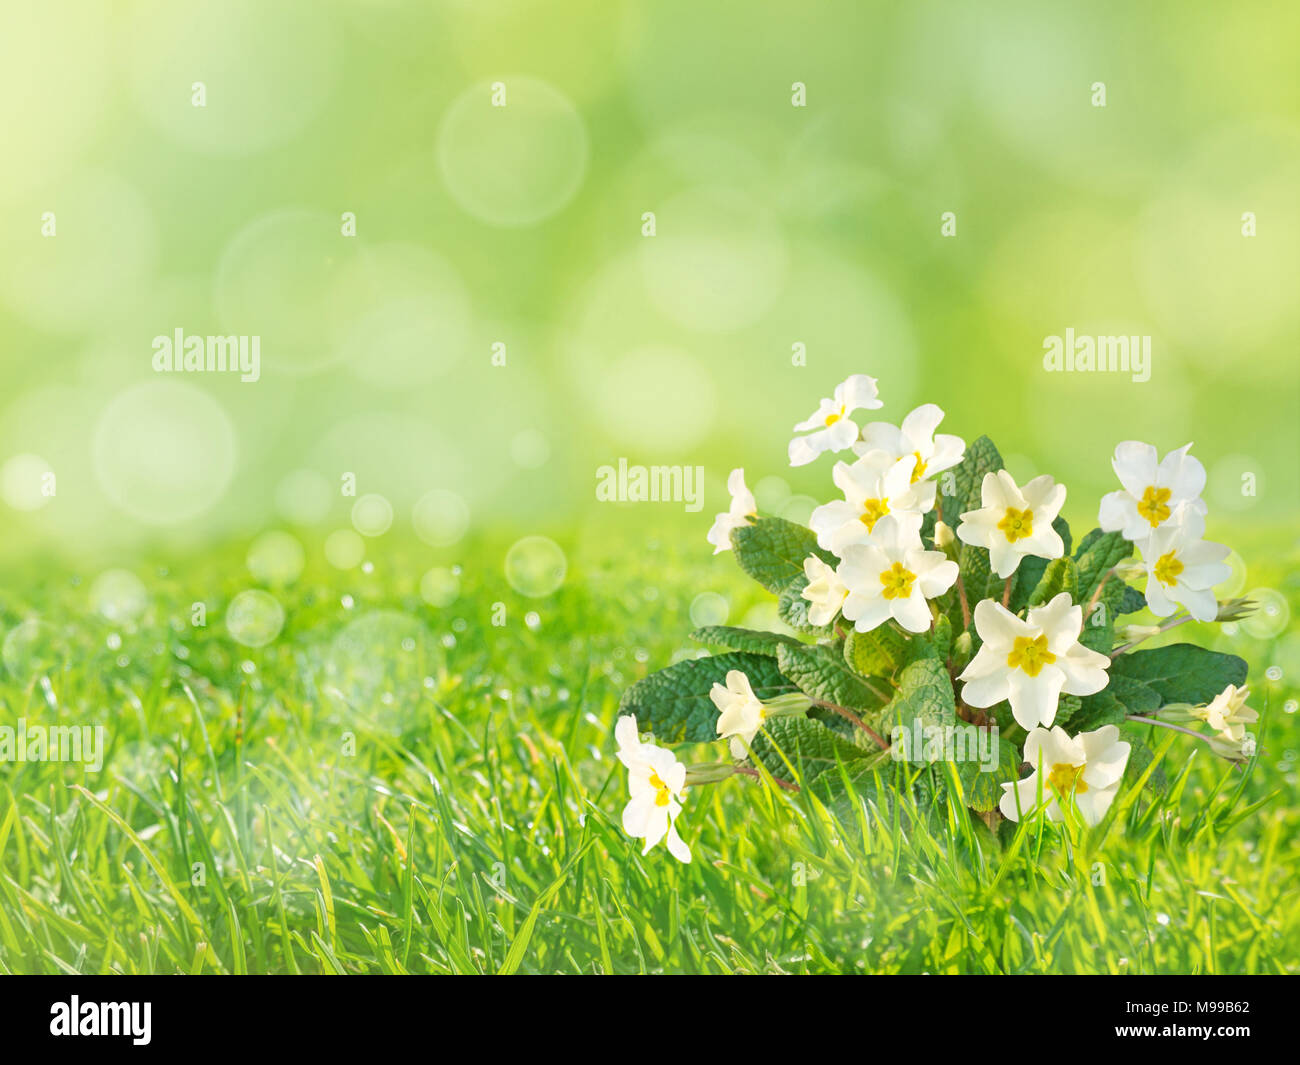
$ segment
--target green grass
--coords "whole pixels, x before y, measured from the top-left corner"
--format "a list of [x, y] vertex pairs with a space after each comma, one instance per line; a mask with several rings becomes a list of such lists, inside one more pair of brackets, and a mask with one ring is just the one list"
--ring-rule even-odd
[[[417, 581], [431, 560], [407, 546], [377, 552], [373, 572], [340, 574], [319, 564], [277, 595], [288, 616], [279, 639], [256, 651], [232, 643], [222, 621], [229, 598], [249, 586], [241, 543], [166, 570], [139, 570], [151, 602], [132, 623], [112, 622], [90, 610], [90, 574], [51, 563], [24, 593], [8, 592], [0, 607], [7, 638], [3, 720], [107, 725], [109, 754], [99, 775], [59, 763], [0, 764], [0, 971], [56, 972], [1293, 972], [1300, 968], [1295, 750], [1294, 676], [1269, 684], [1262, 675], [1277, 645], [1240, 640], [1264, 716], [1257, 762], [1238, 772], [1190, 739], [1165, 732], [1154, 737], [1168, 789], [1121, 793], [1126, 811], [1087, 835], [1028, 825], [1006, 846], [947, 800], [934, 806], [857, 796], [833, 809], [750, 779], [693, 789], [679, 824], [696, 860], [682, 867], [661, 848], [644, 857], [618, 826], [626, 789], [610, 735], [622, 689], [686, 648], [692, 598], [709, 589], [731, 600], [731, 622], [762, 606], [762, 596], [725, 560], [623, 536], [610, 540], [606, 561], [577, 563], [573, 544], [568, 582], [551, 598], [527, 601], [511, 591], [500, 571], [505, 544], [479, 542], [467, 555], [460, 599], [440, 610], [420, 601]], [[193, 602], [207, 603], [208, 626], [190, 626]], [[506, 604], [506, 625], [491, 625], [495, 602]], [[205, 866], [206, 883], [191, 883], [196, 862]], [[379, 617], [339, 637], [358, 617]], [[45, 621], [12, 635], [24, 619]]]

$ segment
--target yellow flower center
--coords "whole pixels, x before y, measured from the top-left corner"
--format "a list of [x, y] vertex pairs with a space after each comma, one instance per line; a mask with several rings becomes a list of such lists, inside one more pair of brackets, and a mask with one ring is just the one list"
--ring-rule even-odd
[[884, 516], [889, 513], [888, 501], [884, 499], [868, 499], [863, 502], [863, 512], [859, 519], [866, 526], [869, 532], [873, 530], [875, 524]]
[[842, 405], [840, 409], [837, 413], [833, 413], [826, 417], [825, 424], [828, 428], [833, 425], [841, 419], [845, 414], [845, 409]]
[[1088, 786], [1082, 778], [1082, 774], [1085, 769], [1084, 765], [1075, 766], [1067, 763], [1057, 763], [1052, 766], [1048, 776], [1048, 784], [1060, 797], [1065, 798], [1072, 794], [1082, 794], [1088, 791]]
[[656, 789], [655, 806], [663, 807], [669, 804], [671, 797], [670, 790], [657, 773], [652, 771], [648, 782]]
[[1008, 507], [1003, 518], [997, 523], [997, 528], [1003, 532], [1009, 542], [1013, 543], [1020, 539], [1028, 538], [1033, 533], [1033, 509], [1018, 510], [1012, 507]]
[[1154, 576], [1163, 584], [1170, 587], [1175, 585], [1178, 577], [1183, 571], [1185, 567], [1177, 558], [1174, 551], [1170, 551], [1160, 557], [1153, 568]]
[[1139, 514], [1148, 521], [1152, 528], [1156, 527], [1163, 521], [1170, 517], [1171, 508], [1167, 505], [1172, 493], [1171, 489], [1148, 486], [1145, 490], [1136, 508]]
[[1056, 656], [1048, 648], [1048, 641], [1046, 635], [1040, 635], [1032, 639], [1020, 635], [1015, 638], [1012, 651], [1008, 654], [1007, 663], [1011, 668], [1020, 668], [1031, 677], [1036, 677], [1046, 665], [1055, 662]]
[[887, 600], [910, 597], [912, 585], [916, 578], [916, 574], [906, 569], [900, 562], [894, 562], [890, 568], [880, 574], [880, 580], [883, 587], [882, 595]]
[[915, 463], [911, 478], [912, 485], [918, 483], [924, 475], [928, 465], [919, 452], [913, 452]]

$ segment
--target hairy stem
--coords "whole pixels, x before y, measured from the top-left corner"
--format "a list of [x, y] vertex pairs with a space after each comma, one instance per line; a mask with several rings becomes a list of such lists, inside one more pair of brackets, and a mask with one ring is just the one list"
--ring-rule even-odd
[[850, 709], [825, 701], [815, 700], [815, 705], [835, 712], [865, 732], [872, 741], [883, 750], [889, 750], [889, 744], [858, 715]]
[[[1190, 615], [1182, 615], [1158, 627], [1158, 633], [1163, 633], [1195, 619]], [[1129, 652], [1150, 637], [1145, 636], [1125, 644], [1111, 652], [1110, 656], [1112, 660], [1122, 654]]]
[[[762, 779], [761, 775], [758, 770], [750, 767], [739, 766], [735, 768], [735, 774], [747, 776], [757, 779]], [[796, 792], [801, 790], [799, 785], [793, 783], [779, 778], [773, 777], [774, 783], [786, 790]]]
[[971, 615], [967, 597], [962, 576], [960, 570], [955, 582], [959, 597], [963, 620], [963, 630], [969, 629], [971, 621]]
[[1113, 575], [1115, 571], [1113, 567], [1106, 571], [1089, 600], [1084, 610], [1083, 615], [1084, 621], [1088, 618], [1096, 607], [1100, 596], [1106, 584]]

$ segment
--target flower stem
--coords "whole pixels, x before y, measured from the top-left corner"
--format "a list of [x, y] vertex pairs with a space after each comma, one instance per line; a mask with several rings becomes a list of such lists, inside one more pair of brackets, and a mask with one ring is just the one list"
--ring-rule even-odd
[[[1191, 615], [1182, 615], [1160, 626], [1157, 632], [1162, 633], [1189, 622], [1195, 620]], [[1112, 660], [1120, 655], [1128, 652], [1150, 637], [1143, 637], [1125, 644], [1111, 652], [1110, 656]]]
[[[750, 767], [738, 766], [734, 770], [736, 774], [747, 776], [757, 779], [761, 779], [761, 775], [758, 770]], [[799, 785], [783, 780], [779, 778], [773, 777], [773, 782], [780, 787], [790, 791], [797, 792], [801, 790]]]
[[1089, 600], [1085, 608], [1083, 615], [1084, 621], [1088, 618], [1095, 608], [1102, 592], [1106, 584], [1114, 574], [1114, 566], [1106, 571]]
[[963, 619], [963, 630], [969, 629], [971, 621], [971, 615], [967, 597], [962, 576], [960, 570], [956, 579], [956, 587], [958, 592]]
[[1146, 716], [1130, 714], [1126, 716], [1126, 720], [1158, 726], [1188, 735], [1194, 738], [1208, 742], [1210, 738], [1194, 730]]
[[889, 750], [889, 745], [878, 733], [865, 723], [861, 717], [852, 710], [826, 701], [816, 700], [815, 705], [831, 710], [844, 718], [865, 732], [872, 741], [883, 750]]
[[1013, 577], [1008, 577], [1005, 582], [1001, 605], [1005, 608], [1009, 608], [1009, 603], [1011, 595], [1013, 581]]

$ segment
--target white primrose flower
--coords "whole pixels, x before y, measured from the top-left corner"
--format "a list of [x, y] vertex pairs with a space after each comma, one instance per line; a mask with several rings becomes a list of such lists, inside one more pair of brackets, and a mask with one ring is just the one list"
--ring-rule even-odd
[[1159, 460], [1156, 447], [1136, 441], [1126, 441], [1117, 445], [1111, 465], [1124, 488], [1104, 496], [1100, 502], [1099, 525], [1105, 531], [1119, 531], [1123, 537], [1140, 545], [1152, 532], [1170, 519], [1182, 503], [1203, 515], [1208, 511], [1200, 496], [1206, 484], [1206, 471], [1199, 461], [1188, 454], [1190, 443]]
[[911, 474], [916, 460], [910, 455], [896, 461], [884, 451], [871, 451], [851, 464], [837, 462], [832, 472], [833, 481], [846, 498], [816, 507], [809, 518], [809, 525], [816, 532], [819, 546], [842, 557], [843, 549], [851, 544], [869, 542], [878, 522], [887, 515], [893, 515], [906, 535], [916, 540], [918, 544], [923, 516], [934, 504], [936, 485], [930, 480], [912, 485]]
[[1183, 504], [1172, 518], [1151, 531], [1142, 548], [1148, 576], [1145, 591], [1148, 606], [1156, 616], [1165, 617], [1173, 614], [1180, 603], [1198, 621], [1213, 622], [1218, 614], [1218, 600], [1212, 588], [1231, 577], [1231, 568], [1223, 561], [1230, 552], [1228, 546], [1203, 540], [1205, 521], [1203, 514]]
[[982, 508], [962, 514], [955, 534], [963, 543], [989, 549], [991, 565], [1000, 578], [1007, 578], [1016, 570], [1021, 560], [1028, 555], [1050, 559], [1061, 558], [1064, 553], [1064, 542], [1052, 526], [1066, 498], [1066, 488], [1047, 475], [1035, 477], [1020, 488], [1006, 469], [985, 474], [981, 487]]
[[800, 595], [810, 603], [807, 611], [809, 623], [816, 626], [823, 626], [831, 623], [839, 611], [849, 591], [841, 581], [835, 569], [815, 555], [811, 555], [804, 561], [803, 568], [808, 582]]
[[733, 529], [749, 524], [750, 520], [757, 517], [757, 505], [754, 497], [745, 484], [743, 467], [731, 470], [727, 484], [731, 497], [729, 511], [717, 513], [714, 524], [707, 534], [707, 541], [715, 546], [714, 555], [731, 548], [730, 534]]
[[1204, 721], [1227, 740], [1237, 744], [1245, 739], [1245, 725], [1258, 721], [1259, 713], [1245, 705], [1249, 694], [1249, 685], [1238, 688], [1230, 684], [1206, 706], [1193, 708], [1190, 712], [1194, 717]]
[[1131, 750], [1130, 744], [1119, 739], [1119, 730], [1114, 724], [1070, 738], [1062, 727], [1032, 729], [1025, 742], [1024, 757], [1034, 771], [1021, 781], [1002, 783], [1003, 793], [999, 807], [1004, 816], [1015, 822], [1039, 807], [1041, 799], [1049, 819], [1057, 823], [1065, 819], [1061, 804], [1072, 802], [1086, 824], [1094, 826], [1100, 822], [1116, 797]]
[[1027, 730], [1039, 725], [1052, 725], [1061, 693], [1083, 696], [1101, 691], [1108, 684], [1109, 657], [1083, 646], [1078, 640], [1082, 627], [1082, 607], [1072, 603], [1069, 593], [1063, 591], [1046, 604], [1030, 609], [1024, 621], [992, 599], [982, 600], [974, 609], [974, 622], [983, 645], [957, 679], [965, 682], [961, 697], [971, 707], [986, 708], [1004, 700], [1009, 701], [1014, 719]]
[[859, 632], [870, 631], [892, 618], [909, 631], [920, 634], [931, 626], [931, 613], [926, 601], [944, 594], [955, 582], [959, 572], [957, 564], [940, 551], [924, 550], [915, 534], [908, 534], [891, 514], [877, 525], [877, 535], [870, 544], [853, 544], [843, 549], [842, 561], [836, 572], [849, 591], [842, 608], [845, 618], [852, 621]]
[[685, 864], [691, 861], [690, 849], [677, 833], [675, 822], [681, 810], [687, 769], [670, 751], [640, 740], [635, 716], [623, 715], [616, 724], [615, 736], [619, 745], [618, 758], [627, 767], [630, 799], [623, 810], [622, 823], [624, 830], [631, 836], [645, 840], [643, 855], [664, 839], [671, 854]]
[[855, 454], [863, 455], [872, 450], [882, 450], [897, 460], [911, 454], [916, 460], [911, 475], [912, 484], [958, 465], [964, 457], [965, 442], [958, 436], [947, 434], [935, 435], [934, 431], [944, 417], [944, 411], [935, 404], [924, 404], [911, 411], [898, 426], [885, 422], [871, 422], [864, 426], [861, 432], [862, 441], [854, 445]]
[[709, 696], [720, 713], [716, 727], [719, 737], [730, 739], [730, 752], [735, 759], [747, 757], [749, 747], [767, 715], [767, 709], [754, 693], [747, 675], [741, 670], [730, 670], [726, 676], [726, 685], [714, 682]]
[[814, 431], [805, 436], [794, 437], [789, 444], [788, 453], [790, 466], [800, 466], [811, 462], [824, 451], [836, 452], [848, 449], [859, 439], [858, 425], [848, 418], [849, 414], [859, 409], [877, 409], [883, 405], [878, 396], [876, 379], [855, 373], [835, 388], [833, 398], [822, 400], [816, 412], [807, 419], [793, 427], [795, 432]]

